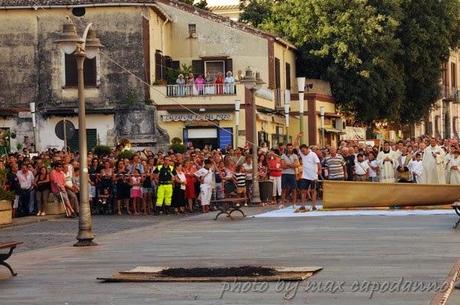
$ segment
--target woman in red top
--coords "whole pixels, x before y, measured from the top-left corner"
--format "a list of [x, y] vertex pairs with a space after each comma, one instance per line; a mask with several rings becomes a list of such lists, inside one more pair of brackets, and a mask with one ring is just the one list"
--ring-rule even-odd
[[281, 161], [280, 157], [273, 151], [270, 151], [268, 157], [268, 161], [269, 177], [273, 184], [273, 198], [275, 201], [277, 204], [280, 197], [282, 192], [281, 183], [282, 170]]
[[223, 93], [223, 89], [224, 79], [223, 74], [219, 72], [215, 80], [215, 85], [216, 89], [215, 91], [217, 95], [222, 95]]
[[195, 165], [190, 161], [187, 161], [185, 165], [184, 172], [185, 172], [186, 180], [185, 197], [187, 201], [187, 209], [189, 212], [193, 212], [193, 203], [195, 199], [196, 201], [197, 196], [195, 186], [197, 179], [195, 175], [194, 174], [197, 170]]

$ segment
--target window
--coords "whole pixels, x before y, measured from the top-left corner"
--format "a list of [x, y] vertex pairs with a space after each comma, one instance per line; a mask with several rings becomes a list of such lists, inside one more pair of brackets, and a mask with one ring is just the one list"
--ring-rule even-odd
[[451, 86], [452, 88], [456, 88], [457, 87], [456, 72], [456, 65], [455, 63], [451, 63]]
[[275, 58], [275, 87], [276, 89], [280, 88], [281, 83], [280, 68], [281, 70], [280, 64], [280, 60], [277, 58]]
[[84, 7], [76, 7], [72, 9], [72, 14], [77, 17], [83, 17], [85, 15], [86, 11]]
[[438, 114], [436, 117], [435, 115], [434, 130], [436, 136], [439, 135], [440, 131], [440, 117]]
[[206, 73], [210, 72], [212, 76], [216, 77], [218, 73], [223, 73], [221, 74], [225, 75], [225, 61], [221, 60], [217, 60], [219, 61], [206, 61], [205, 64], [205, 73]]
[[196, 24], [188, 24], [188, 30], [190, 39], [191, 38], [195, 38], [197, 37], [196, 30]]
[[286, 89], [290, 90], [291, 88], [291, 68], [289, 63], [286, 63], [285, 65], [285, 69], [286, 85]]
[[[65, 54], [65, 87], [74, 87], [78, 86], [78, 78], [76, 58], [73, 54]], [[84, 65], [84, 85], [89, 87], [93, 86], [94, 88], [97, 84], [97, 75], [96, 62], [96, 58], [91, 59], [85, 58]]]

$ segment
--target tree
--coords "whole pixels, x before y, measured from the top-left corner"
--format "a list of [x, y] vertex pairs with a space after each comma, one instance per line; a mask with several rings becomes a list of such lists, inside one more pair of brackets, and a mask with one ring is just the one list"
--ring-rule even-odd
[[263, 22], [269, 18], [273, 8], [274, 0], [240, 0], [240, 9], [243, 12], [240, 14], [239, 21], [249, 24], [255, 27], [257, 27], [263, 23]]
[[460, 6], [458, 0], [406, 0], [401, 3], [404, 14], [401, 20], [397, 35], [401, 42], [402, 50], [398, 63], [404, 73], [405, 95], [405, 102], [401, 109], [401, 121], [405, 123], [418, 121], [426, 115], [440, 96], [441, 88], [439, 84], [441, 77], [443, 64], [448, 61], [450, 49], [458, 47], [460, 28], [459, 10]]
[[[394, 62], [400, 44], [394, 35], [398, 24], [389, 14], [380, 13], [376, 8], [361, 0], [340, 1], [332, 0], [286, 0], [275, 5], [269, 18], [260, 26], [264, 29], [275, 32], [291, 40], [298, 46], [301, 53], [300, 72], [309, 77], [321, 78], [330, 81], [333, 93], [343, 111], [353, 113], [358, 119], [368, 122], [380, 118], [397, 116], [398, 110], [403, 98], [402, 78]], [[309, 67], [315, 67], [315, 72]]]
[[199, 1], [191, 0], [179, 0], [182, 2], [186, 3], [190, 5], [193, 5], [201, 9], [209, 10], [208, 9], [207, 5], [208, 5], [206, 0], [197, 0]]
[[450, 48], [457, 48], [460, 35], [459, 11], [460, 5], [458, 0], [290, 0], [278, 1], [250, 0], [245, 7], [242, 20], [287, 38], [298, 47], [298, 71], [300, 75], [327, 80], [331, 83], [332, 92], [341, 110], [354, 114], [358, 119], [369, 123], [374, 120], [386, 119], [399, 123], [410, 123], [419, 121], [430, 109], [439, 97], [441, 69], [443, 63], [447, 60]]

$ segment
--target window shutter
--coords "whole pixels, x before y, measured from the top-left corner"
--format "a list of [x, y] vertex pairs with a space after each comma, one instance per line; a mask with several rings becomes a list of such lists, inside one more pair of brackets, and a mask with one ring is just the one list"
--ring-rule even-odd
[[65, 54], [65, 86], [78, 86], [77, 70], [77, 66], [75, 56], [72, 54]]
[[286, 89], [290, 90], [291, 88], [291, 68], [289, 63], [286, 63], [286, 70], [285, 72], [286, 76], [285, 74], [286, 80]]
[[281, 70], [280, 64], [280, 60], [277, 58], [275, 58], [275, 88], [278, 89], [279, 89], [281, 84], [280, 73], [280, 68]]
[[192, 63], [192, 72], [196, 75], [200, 74], [204, 75], [204, 61], [200, 60], [193, 60]]
[[161, 74], [162, 57], [161, 53], [157, 51], [155, 54], [155, 81], [159, 81], [160, 80], [162, 75]]
[[85, 58], [84, 65], [84, 80], [85, 86], [96, 86], [97, 84], [97, 77], [96, 58], [91, 59]]
[[225, 62], [225, 74], [229, 71], [233, 73], [233, 62], [231, 58], [230, 59], [226, 59]]

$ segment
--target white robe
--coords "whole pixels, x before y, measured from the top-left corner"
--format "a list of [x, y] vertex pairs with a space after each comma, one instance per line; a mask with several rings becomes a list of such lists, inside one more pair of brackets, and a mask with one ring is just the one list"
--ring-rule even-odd
[[425, 183], [430, 184], [446, 184], [445, 163], [445, 154], [440, 146], [431, 147], [433, 146], [429, 146], [424, 150], [423, 161], [424, 172], [423, 174], [425, 181]]
[[419, 183], [424, 183], [423, 174], [423, 162], [421, 161], [413, 160], [409, 163], [408, 167], [412, 174], [416, 183], [421, 184]]
[[[459, 185], [460, 185], [460, 157], [458, 157], [450, 160], [448, 167], [448, 169], [450, 173], [450, 184]], [[455, 165], [458, 168], [456, 169], [452, 169]]]
[[[398, 163], [396, 158], [394, 152], [390, 150], [387, 154], [383, 151], [380, 152], [377, 157], [377, 161], [380, 169], [380, 177], [379, 181], [385, 183], [394, 183], [396, 182], [395, 173]], [[387, 157], [391, 160], [389, 161], [384, 161]]]
[[446, 180], [446, 184], [450, 184], [451, 175], [451, 171], [449, 170], [450, 166], [449, 165], [452, 159], [454, 159], [454, 155], [453, 155], [449, 153], [445, 155], [445, 166]]

